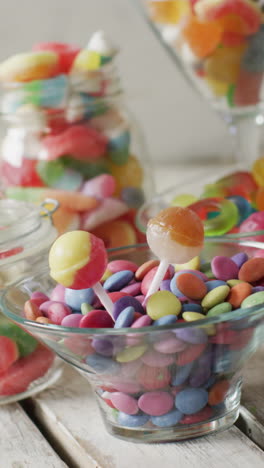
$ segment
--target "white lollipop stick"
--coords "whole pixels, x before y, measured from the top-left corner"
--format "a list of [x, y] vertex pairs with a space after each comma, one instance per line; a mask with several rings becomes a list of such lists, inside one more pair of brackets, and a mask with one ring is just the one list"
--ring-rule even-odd
[[106, 291], [103, 287], [100, 282], [98, 282], [94, 285], [93, 286], [93, 290], [100, 300], [102, 304], [105, 308], [106, 310], [114, 321], [115, 323], [115, 320], [113, 316], [113, 309], [114, 305], [110, 298], [109, 297]]
[[166, 261], [168, 260], [161, 260], [155, 275], [150, 286], [146, 296], [144, 303], [148, 298], [148, 297], [158, 291], [159, 288], [162, 280], [163, 280], [167, 270], [169, 263]]

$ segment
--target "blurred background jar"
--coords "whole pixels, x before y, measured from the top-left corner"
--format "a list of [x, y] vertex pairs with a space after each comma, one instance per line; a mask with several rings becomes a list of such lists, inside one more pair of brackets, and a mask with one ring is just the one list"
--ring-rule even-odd
[[[53, 219], [59, 233], [78, 228], [87, 230], [102, 238], [108, 248], [137, 243], [145, 239], [137, 230], [134, 220], [136, 211], [153, 191], [153, 183], [152, 172], [143, 135], [137, 123], [127, 108], [114, 59], [116, 53], [115, 49], [108, 49], [106, 55], [98, 55], [93, 49], [94, 44], [105, 39], [103, 33], [99, 32], [93, 36], [87, 49], [76, 51], [75, 57], [70, 64], [63, 65], [56, 75], [48, 79], [30, 80], [23, 82], [2, 82], [1, 108], [2, 118], [2, 138], [0, 171], [2, 190], [8, 198], [34, 202], [41, 202], [46, 196], [59, 200], [60, 209], [56, 211]], [[40, 49], [48, 46], [40, 44]]]
[[[47, 262], [47, 255], [50, 248], [57, 236], [57, 232], [52, 223], [51, 213], [56, 207], [52, 201], [38, 208], [35, 204], [6, 199], [0, 201], [0, 297], [7, 286], [26, 277], [34, 277]], [[37, 393], [54, 383], [61, 375], [62, 367], [52, 352], [21, 328], [4, 317], [1, 313], [1, 303], [0, 305], [0, 405], [20, 400]], [[38, 298], [35, 298], [37, 304]]]

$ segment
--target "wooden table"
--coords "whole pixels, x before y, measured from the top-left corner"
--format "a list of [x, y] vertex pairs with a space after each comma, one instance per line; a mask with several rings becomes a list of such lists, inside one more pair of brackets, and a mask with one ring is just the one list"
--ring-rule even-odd
[[[34, 398], [0, 408], [0, 468], [60, 468], [64, 467], [77, 468], [176, 468], [255, 468], [264, 467], [264, 375], [263, 371], [264, 345], [248, 364], [245, 370], [242, 402], [240, 416], [236, 424], [229, 430], [210, 436], [183, 442], [150, 445], [129, 443], [110, 436], [106, 431], [88, 383], [80, 374], [66, 364], [63, 376], [57, 384]], [[180, 181], [193, 179], [194, 184], [203, 177], [227, 172], [225, 168], [193, 168], [176, 167], [161, 169], [156, 173], [157, 185], [161, 190]]]

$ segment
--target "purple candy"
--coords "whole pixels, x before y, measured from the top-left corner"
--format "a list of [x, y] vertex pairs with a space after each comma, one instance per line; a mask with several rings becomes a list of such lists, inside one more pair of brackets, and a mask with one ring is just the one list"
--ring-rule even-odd
[[257, 292], [263, 291], [264, 290], [264, 286], [256, 286], [252, 288], [251, 294]]
[[169, 279], [165, 280], [164, 280], [161, 282], [160, 289], [161, 290], [171, 291], [170, 286], [170, 284], [171, 280]]
[[113, 345], [112, 341], [104, 338], [94, 338], [92, 341], [92, 345], [96, 352], [101, 355], [111, 357], [113, 354]]
[[127, 293], [128, 294], [132, 296], [136, 296], [140, 294], [141, 292], [141, 282], [136, 282], [132, 284], [130, 284], [122, 289], [121, 288], [121, 292]]
[[225, 256], [215, 256], [212, 261], [211, 264], [212, 271], [215, 277], [220, 280], [226, 281], [232, 279], [237, 279], [238, 277], [239, 268], [237, 264], [230, 258]]
[[83, 317], [83, 315], [78, 313], [74, 313], [76, 314], [71, 314], [64, 317], [61, 323], [62, 326], [67, 327], [71, 327], [78, 328], [79, 326], [80, 321]]
[[236, 265], [240, 268], [248, 259], [248, 255], [246, 253], [242, 252], [236, 254], [230, 258], [236, 263]]
[[44, 313], [45, 315], [47, 314], [49, 309], [51, 305], [56, 304], [61, 304], [62, 306], [66, 306], [71, 311], [70, 307], [65, 304], [66, 303], [59, 301], [49, 300], [47, 301], [42, 303], [39, 307], [40, 311]]
[[204, 330], [203, 330], [199, 328], [195, 328], [191, 327], [193, 328], [180, 328], [176, 330], [173, 330], [173, 331], [179, 339], [189, 343], [196, 344], [200, 344], [205, 343], [208, 341], [208, 337]]
[[116, 301], [114, 304], [113, 311], [113, 316], [115, 320], [116, 320], [119, 315], [125, 308], [129, 307], [133, 307], [135, 311], [144, 314], [145, 312], [141, 304], [137, 299], [132, 296], [124, 296]]

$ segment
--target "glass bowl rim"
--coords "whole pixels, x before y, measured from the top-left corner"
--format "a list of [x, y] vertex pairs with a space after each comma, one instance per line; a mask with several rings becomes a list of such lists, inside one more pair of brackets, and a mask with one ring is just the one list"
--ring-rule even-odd
[[[240, 308], [234, 311], [224, 313], [214, 316], [189, 322], [178, 322], [168, 325], [150, 326], [138, 328], [122, 328], [118, 329], [112, 328], [87, 328], [65, 327], [60, 325], [48, 324], [42, 324], [27, 319], [10, 310], [7, 306], [7, 296], [10, 290], [14, 288], [19, 288], [31, 281], [38, 282], [43, 277], [49, 277], [51, 281], [55, 282], [49, 275], [49, 269], [47, 265], [41, 269], [37, 275], [31, 276], [15, 282], [8, 286], [0, 297], [0, 302], [4, 315], [12, 321], [17, 323], [26, 329], [47, 332], [47, 334], [54, 334], [59, 333], [63, 334], [104, 336], [109, 335], [115, 336], [124, 335], [140, 335], [142, 334], [177, 330], [187, 328], [204, 328], [207, 326], [220, 324], [226, 322], [237, 321], [241, 319], [245, 319], [252, 315], [261, 316], [264, 312], [264, 304], [261, 304], [246, 308]], [[108, 249], [107, 252], [111, 254], [121, 252], [132, 249], [149, 249], [148, 244], [143, 243]], [[220, 242], [225, 244], [226, 240], [223, 235], [221, 239], [217, 238], [205, 238], [206, 243]], [[264, 243], [253, 242], [253, 248], [258, 243], [264, 251]], [[252, 248], [252, 243], [243, 242], [239, 245], [246, 245]], [[226, 242], [233, 243], [230, 239]]]

